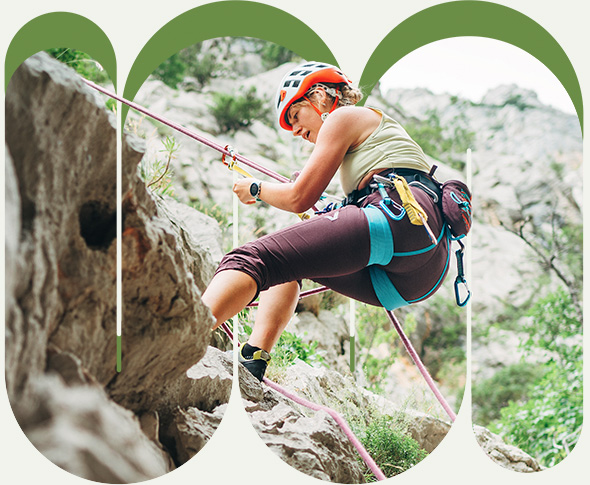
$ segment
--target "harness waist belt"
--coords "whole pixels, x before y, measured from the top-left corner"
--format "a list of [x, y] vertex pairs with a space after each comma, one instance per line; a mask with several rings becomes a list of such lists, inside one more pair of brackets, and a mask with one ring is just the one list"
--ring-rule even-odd
[[[397, 169], [387, 169], [379, 173], [380, 176], [385, 177], [391, 174], [395, 174], [406, 179], [409, 185], [419, 187], [432, 197], [435, 203], [439, 203], [441, 199], [441, 185], [435, 179], [425, 172], [412, 169], [399, 168]], [[341, 203], [342, 206], [351, 205], [355, 205], [365, 197], [379, 189], [373, 187], [373, 184], [369, 184], [368, 186], [360, 190], [353, 190]]]

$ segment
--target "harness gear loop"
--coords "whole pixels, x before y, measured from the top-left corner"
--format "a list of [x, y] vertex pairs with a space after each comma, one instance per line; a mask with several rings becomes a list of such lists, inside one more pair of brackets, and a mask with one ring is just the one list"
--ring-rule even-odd
[[[410, 221], [414, 225], [423, 225], [427, 233], [433, 244], [437, 244], [437, 240], [435, 236], [427, 222], [428, 217], [425, 211], [416, 200], [405, 178], [394, 173], [391, 173], [388, 178], [377, 175], [373, 176], [374, 180], [378, 183], [379, 191], [383, 198], [383, 202], [391, 199], [387, 195], [384, 189], [384, 185], [393, 185], [398, 193], [402, 202], [403, 207]], [[384, 209], [384, 205], [380, 204]]]

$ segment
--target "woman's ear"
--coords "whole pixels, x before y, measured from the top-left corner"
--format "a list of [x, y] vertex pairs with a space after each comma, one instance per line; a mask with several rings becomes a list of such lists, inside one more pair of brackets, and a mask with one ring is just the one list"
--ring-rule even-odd
[[321, 106], [326, 106], [328, 101], [329, 101], [329, 97], [324, 88], [320, 86], [319, 85], [316, 89], [316, 93], [318, 93], [318, 101]]

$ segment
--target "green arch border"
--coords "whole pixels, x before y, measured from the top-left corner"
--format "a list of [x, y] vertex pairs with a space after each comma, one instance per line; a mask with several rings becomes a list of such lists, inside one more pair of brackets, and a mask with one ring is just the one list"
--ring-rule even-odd
[[[244, 1], [222, 1], [197, 7], [178, 16], [169, 22], [151, 37], [137, 57], [130, 71], [124, 90], [124, 98], [132, 100], [143, 83], [159, 64], [183, 48], [205, 40], [223, 36], [242, 37], [253, 37], [279, 44], [293, 51], [305, 59], [312, 59], [337, 64], [333, 54], [321, 38], [310, 28], [300, 20], [278, 8], [256, 2]], [[125, 120], [128, 108], [123, 106], [122, 119]]]
[[574, 105], [583, 132], [583, 103], [580, 85], [574, 69], [567, 55], [558, 43], [544, 28], [527, 16], [513, 9], [494, 3], [470, 0], [460, 0], [430, 7], [415, 14], [398, 25], [382, 40], [371, 56], [363, 72], [360, 84], [368, 93], [387, 70], [403, 57], [414, 50], [430, 43], [447, 38], [467, 36], [485, 37], [506, 42], [520, 48], [533, 56], [545, 65], [557, 78], [566, 90]]
[[20, 64], [33, 54], [46, 49], [58, 47], [67, 47], [74, 48], [88, 54], [101, 64], [108, 74], [116, 88], [116, 56], [112, 45], [108, 37], [95, 23], [80, 15], [67, 12], [53, 12], [34, 18], [21, 28], [13, 38], [7, 50], [5, 61], [5, 91], [13, 74]]

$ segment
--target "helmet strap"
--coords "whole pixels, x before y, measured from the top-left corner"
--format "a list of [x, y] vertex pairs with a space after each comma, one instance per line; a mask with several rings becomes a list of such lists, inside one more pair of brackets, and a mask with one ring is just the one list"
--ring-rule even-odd
[[309, 102], [312, 107], [320, 117], [323, 123], [329, 114], [333, 112], [336, 108], [338, 104], [339, 98], [337, 94], [336, 93], [334, 102], [332, 107], [329, 112], [326, 112], [322, 113], [319, 109], [319, 108], [315, 106], [307, 96], [303, 96], [303, 98]]

